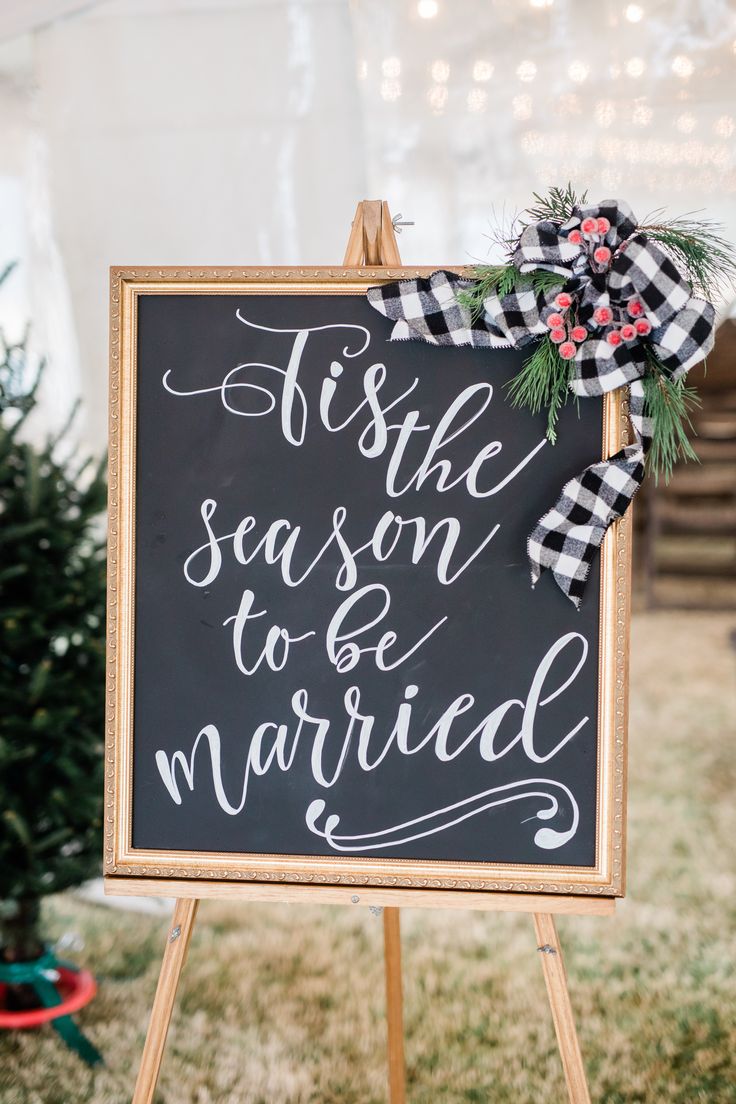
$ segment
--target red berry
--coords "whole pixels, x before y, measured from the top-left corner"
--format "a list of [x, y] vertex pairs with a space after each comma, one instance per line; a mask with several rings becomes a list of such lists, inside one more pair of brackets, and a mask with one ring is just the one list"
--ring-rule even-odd
[[550, 337], [551, 341], [557, 344], [564, 342], [566, 337], [566, 331], [562, 328], [553, 328], [550, 333]]
[[622, 340], [621, 332], [617, 330], [611, 330], [607, 335], [606, 339], [609, 344], [616, 346], [620, 344]]
[[565, 292], [561, 292], [555, 298], [554, 302], [557, 307], [563, 310], [569, 308], [572, 304], [572, 296]]
[[637, 334], [641, 336], [647, 336], [651, 331], [652, 327], [648, 320], [644, 319], [638, 319], [634, 325]]
[[593, 318], [596, 323], [600, 325], [606, 325], [612, 321], [613, 315], [610, 307], [602, 306], [594, 310]]
[[583, 238], [581, 233], [579, 229], [574, 229], [569, 232], [568, 237], [568, 241], [574, 245], [578, 245], [582, 244]]
[[626, 303], [626, 309], [629, 316], [636, 318], [641, 316], [643, 314], [644, 310], [643, 306], [640, 300], [633, 298]]
[[581, 224], [581, 229], [584, 235], [592, 235], [598, 233], [598, 226], [597, 219], [592, 217], [586, 217]]
[[546, 325], [551, 329], [557, 329], [564, 325], [564, 320], [561, 314], [557, 313], [554, 313], [549, 315], [546, 321]]
[[558, 351], [561, 358], [565, 360], [570, 360], [576, 355], [576, 347], [574, 343], [570, 341], [566, 341], [560, 345]]
[[572, 340], [579, 343], [584, 341], [588, 337], [588, 332], [585, 326], [577, 325], [572, 328], [570, 332], [570, 336]]
[[624, 341], [632, 341], [637, 335], [634, 325], [627, 323], [622, 326], [620, 332]]
[[598, 233], [602, 234], [606, 234], [610, 229], [611, 224], [607, 218], [603, 217], [599, 217], [597, 220], [597, 227]]
[[593, 256], [596, 262], [601, 265], [606, 264], [611, 260], [611, 250], [605, 246], [600, 246], [595, 249]]

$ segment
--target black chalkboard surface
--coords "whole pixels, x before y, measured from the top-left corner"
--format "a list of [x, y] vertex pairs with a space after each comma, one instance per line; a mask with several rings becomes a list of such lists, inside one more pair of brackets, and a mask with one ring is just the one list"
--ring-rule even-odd
[[128, 361], [136, 383], [131, 401], [130, 496], [130, 700], [122, 833], [131, 872], [149, 872], [153, 860], [181, 869], [211, 863], [258, 871], [292, 856], [301, 870], [393, 871], [398, 877], [456, 868], [468, 879], [503, 872], [511, 888], [561, 882], [617, 892], [600, 854], [614, 815], [601, 759], [609, 737], [601, 730], [603, 605], [597, 562], [579, 613], [546, 575], [532, 591], [526, 556], [526, 536], [569, 478], [601, 455], [604, 411], [598, 400], [564, 409], [557, 446], [544, 443], [545, 420], [509, 405], [504, 386], [522, 365], [522, 354], [389, 341], [390, 325], [354, 286], [309, 284], [146, 287], [130, 302], [135, 321]]

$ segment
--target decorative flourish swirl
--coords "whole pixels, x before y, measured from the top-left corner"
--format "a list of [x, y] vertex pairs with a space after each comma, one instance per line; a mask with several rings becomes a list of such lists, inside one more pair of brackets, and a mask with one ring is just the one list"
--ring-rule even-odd
[[371, 833], [351, 835], [336, 835], [341, 818], [336, 814], [327, 815], [323, 829], [318, 828], [317, 822], [325, 811], [327, 803], [321, 799], [314, 800], [306, 811], [306, 823], [310, 831], [324, 839], [334, 851], [350, 853], [396, 847], [439, 833], [492, 808], [528, 799], [538, 798], [548, 802], [528, 819], [551, 820], [561, 809], [560, 796], [564, 796], [569, 803], [573, 823], [567, 831], [560, 831], [547, 826], [539, 829], [534, 836], [534, 844], [541, 849], [554, 850], [564, 845], [575, 836], [579, 823], [579, 809], [576, 801], [568, 787], [551, 779], [531, 778], [485, 790], [454, 804], [446, 806], [408, 821]]

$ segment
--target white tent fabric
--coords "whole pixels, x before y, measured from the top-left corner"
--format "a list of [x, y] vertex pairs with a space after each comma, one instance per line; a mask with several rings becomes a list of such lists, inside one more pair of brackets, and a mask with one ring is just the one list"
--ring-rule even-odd
[[94, 7], [94, 0], [52, 0], [4, 0], [0, 9], [0, 43], [34, 31], [67, 15]]
[[736, 14], [729, 0], [643, 0], [642, 4], [583, 0], [322, 0], [111, 0], [86, 4], [48, 0], [7, 0], [0, 13], [0, 197], [24, 196], [25, 279], [38, 339], [51, 355], [57, 397], [82, 386], [90, 442], [101, 448], [106, 428], [107, 268], [109, 264], [328, 263], [341, 259], [356, 199], [380, 196], [417, 224], [400, 238], [406, 262], [458, 263], [488, 256], [488, 224], [523, 207], [532, 191], [569, 180], [595, 197], [623, 196], [641, 216], [663, 204], [674, 214], [704, 207], [736, 237]]

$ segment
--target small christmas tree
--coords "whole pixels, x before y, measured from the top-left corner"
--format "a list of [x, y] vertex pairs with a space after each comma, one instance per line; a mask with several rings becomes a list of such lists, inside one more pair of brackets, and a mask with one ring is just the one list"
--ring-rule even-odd
[[44, 949], [38, 925], [41, 897], [85, 881], [99, 869], [101, 858], [105, 660], [105, 561], [99, 521], [105, 502], [104, 467], [69, 455], [69, 434], [74, 411], [62, 432], [39, 448], [28, 442], [26, 430], [36, 403], [43, 363], [28, 383], [27, 335], [17, 344], [8, 344], [0, 330], [0, 961], [31, 961]]

